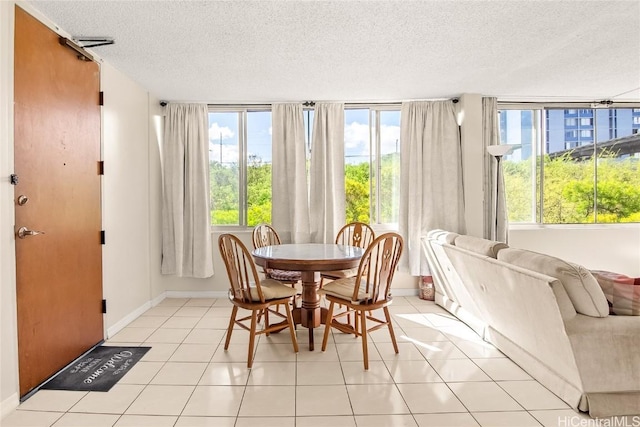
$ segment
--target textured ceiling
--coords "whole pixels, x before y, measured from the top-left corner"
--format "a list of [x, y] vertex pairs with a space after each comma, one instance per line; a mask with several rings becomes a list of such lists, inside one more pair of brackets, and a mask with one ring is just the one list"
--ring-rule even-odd
[[33, 1], [29, 3], [72, 36], [106, 36], [115, 38], [115, 45], [94, 48], [94, 52], [159, 98], [167, 100], [224, 103], [324, 100], [357, 102], [444, 98], [475, 92], [505, 100], [640, 100], [640, 1], [521, 0], [499, 1], [449, 1], [445, 0], [405, 1], [233, 1]]

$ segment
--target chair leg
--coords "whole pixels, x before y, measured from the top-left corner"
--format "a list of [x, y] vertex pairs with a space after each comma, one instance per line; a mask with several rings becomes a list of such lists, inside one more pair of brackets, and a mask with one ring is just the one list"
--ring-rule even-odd
[[399, 352], [398, 347], [396, 341], [395, 334], [393, 329], [391, 317], [387, 306], [383, 307], [383, 308], [386, 320], [389, 330], [393, 345], [395, 353], [398, 354]]
[[[359, 319], [360, 317], [358, 313], [356, 312], [354, 312], [354, 331], [355, 338], [357, 338], [359, 329]], [[351, 323], [351, 319], [350, 314], [347, 314], [347, 321], [350, 325]]]
[[250, 338], [248, 352], [248, 356], [247, 367], [250, 368], [252, 367], [253, 359], [254, 346], [256, 333], [257, 315], [257, 311], [253, 309], [252, 313], [250, 333]]
[[288, 323], [293, 346], [296, 353], [299, 351], [297, 340], [295, 332], [294, 323], [292, 315], [291, 310], [288, 303], [285, 304], [285, 305]]
[[321, 350], [324, 351], [326, 350], [328, 338], [332, 323], [333, 320], [334, 302], [330, 300], [330, 304], [327, 313], [325, 324], [325, 328]]
[[368, 370], [369, 366], [368, 361], [368, 350], [367, 339], [366, 316], [366, 312], [363, 310], [356, 314], [356, 315], [360, 314], [361, 322], [360, 328], [361, 326], [362, 346], [363, 350], [364, 370]]
[[229, 345], [234, 325], [235, 325], [235, 321], [238, 310], [238, 307], [234, 305], [232, 309], [232, 311], [226, 337], [224, 349], [227, 350]]
[[[264, 329], [268, 329], [269, 327], [269, 310], [270, 309], [266, 308], [264, 310], [264, 320], [265, 324], [264, 325]], [[267, 336], [271, 336], [269, 332], [265, 332], [266, 337]], [[279, 312], [278, 307], [279, 309], [279, 305], [276, 305], [276, 311]]]

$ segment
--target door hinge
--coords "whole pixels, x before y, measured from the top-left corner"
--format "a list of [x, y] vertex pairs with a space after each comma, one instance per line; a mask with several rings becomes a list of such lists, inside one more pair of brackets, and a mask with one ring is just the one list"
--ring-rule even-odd
[[107, 304], [106, 299], [103, 299], [102, 302], [102, 313], [105, 314], [107, 313]]
[[10, 177], [10, 184], [13, 185], [17, 185], [19, 180], [19, 179], [17, 174], [11, 174]]
[[105, 230], [101, 230], [100, 235], [100, 237], [101, 245], [105, 245], [106, 238], [105, 235]]
[[104, 106], [104, 93], [105, 92], [101, 91], [99, 93], [99, 104], [100, 106]]
[[104, 161], [98, 161], [98, 175], [104, 175]]

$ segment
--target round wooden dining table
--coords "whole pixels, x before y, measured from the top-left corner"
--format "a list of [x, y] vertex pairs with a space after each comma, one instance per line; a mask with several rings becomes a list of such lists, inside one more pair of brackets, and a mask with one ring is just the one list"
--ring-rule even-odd
[[307, 244], [283, 244], [263, 247], [255, 249], [252, 254], [256, 263], [264, 268], [268, 268], [301, 272], [302, 280], [302, 306], [293, 310], [294, 321], [309, 329], [309, 350], [314, 351], [314, 339], [313, 330], [324, 322], [326, 315], [326, 309], [321, 308], [318, 292], [320, 281], [320, 272], [325, 271], [345, 270], [357, 267], [364, 252], [363, 248], [336, 244], [322, 244], [311, 243]]

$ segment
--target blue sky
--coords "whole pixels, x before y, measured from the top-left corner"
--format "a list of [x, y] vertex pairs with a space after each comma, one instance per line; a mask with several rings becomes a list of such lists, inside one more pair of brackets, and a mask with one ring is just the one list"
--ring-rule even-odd
[[[238, 156], [238, 140], [239, 126], [237, 113], [219, 113], [209, 113], [209, 125], [210, 157], [218, 161], [221, 157], [223, 162], [237, 162]], [[368, 108], [357, 110], [345, 110], [345, 149], [346, 161], [356, 163], [368, 160], [370, 149], [369, 143], [370, 133]], [[271, 111], [249, 112], [247, 122], [247, 130], [248, 150], [250, 155], [256, 155], [266, 162], [271, 162]], [[381, 116], [381, 152], [385, 154], [396, 151], [400, 134], [400, 111], [382, 111]]]

